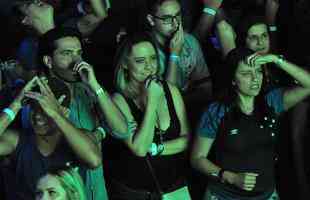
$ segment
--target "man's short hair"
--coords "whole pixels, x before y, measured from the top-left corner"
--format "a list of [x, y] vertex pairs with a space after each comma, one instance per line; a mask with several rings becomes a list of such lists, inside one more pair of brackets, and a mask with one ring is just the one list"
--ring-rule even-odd
[[[147, 0], [147, 11], [148, 13], [153, 15], [156, 14], [157, 10], [158, 12], [158, 7], [162, 4], [167, 1], [172, 1], [170, 0]], [[178, 0], [174, 0], [178, 2], [180, 1]]]
[[43, 57], [47, 55], [52, 55], [56, 47], [55, 46], [55, 41], [65, 37], [77, 37], [80, 41], [82, 45], [82, 36], [80, 32], [76, 29], [65, 27], [57, 27], [50, 30], [44, 34], [39, 38], [38, 53], [38, 59], [39, 69], [45, 66], [45, 64], [43, 62]]

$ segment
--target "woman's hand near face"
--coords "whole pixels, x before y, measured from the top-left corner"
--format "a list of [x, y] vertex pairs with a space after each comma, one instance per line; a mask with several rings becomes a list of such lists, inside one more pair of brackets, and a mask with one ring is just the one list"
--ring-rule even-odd
[[145, 86], [147, 93], [148, 100], [153, 100], [157, 101], [162, 97], [164, 93], [162, 85], [159, 81], [159, 80], [153, 77], [151, 77], [146, 80]]
[[254, 53], [256, 54], [253, 54], [247, 58], [247, 64], [251, 66], [255, 66], [262, 65], [269, 63], [275, 63], [277, 64], [280, 60], [279, 56], [271, 54], [267, 54], [263, 55], [258, 53]]

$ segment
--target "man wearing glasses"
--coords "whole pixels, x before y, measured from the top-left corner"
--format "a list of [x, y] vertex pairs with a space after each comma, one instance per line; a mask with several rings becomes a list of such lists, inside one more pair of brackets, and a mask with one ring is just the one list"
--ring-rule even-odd
[[[211, 87], [210, 74], [202, 52], [198, 42], [193, 36], [183, 31], [181, 7], [178, 0], [153, 0], [148, 2], [148, 10], [147, 19], [148, 23], [151, 27], [153, 35], [158, 45], [160, 61], [160, 66], [159, 73], [168, 81], [178, 86], [183, 92], [190, 93], [191, 98], [199, 90], [200, 97], [205, 96], [210, 96], [211, 92]], [[202, 92], [208, 95], [203, 95]]]
[[209, 70], [203, 55], [200, 45], [194, 36], [183, 31], [181, 5], [178, 0], [147, 0], [147, 21], [158, 48], [157, 48], [159, 56], [159, 75], [170, 83], [174, 84], [182, 91], [186, 107], [189, 110], [188, 115], [192, 127], [194, 127], [201, 114], [202, 108], [207, 104], [210, 99], [212, 91], [212, 85]]

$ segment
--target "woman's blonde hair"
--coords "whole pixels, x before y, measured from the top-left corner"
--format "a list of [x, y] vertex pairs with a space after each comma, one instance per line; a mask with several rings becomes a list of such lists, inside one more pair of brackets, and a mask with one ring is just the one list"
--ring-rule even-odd
[[115, 64], [114, 84], [118, 92], [123, 93], [127, 85], [128, 81], [128, 69], [123, 68], [128, 62], [128, 58], [132, 50], [132, 47], [137, 44], [143, 42], [150, 42], [154, 48], [156, 52], [157, 58], [157, 60], [159, 60], [158, 53], [156, 46], [152, 37], [149, 33], [145, 32], [139, 32], [141, 33], [136, 33], [132, 35], [126, 36], [127, 37], [123, 40], [118, 48], [115, 58], [114, 62]]
[[78, 168], [69, 168], [67, 169], [52, 169], [48, 171], [45, 175], [50, 175], [55, 177], [60, 183], [66, 192], [67, 199], [70, 200], [87, 200], [85, 192], [85, 189], [84, 184], [81, 177], [78, 172]]

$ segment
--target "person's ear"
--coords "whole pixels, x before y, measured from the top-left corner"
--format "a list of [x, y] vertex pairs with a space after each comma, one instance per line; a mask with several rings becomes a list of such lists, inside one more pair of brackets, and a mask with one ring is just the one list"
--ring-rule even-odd
[[236, 82], [234, 81], [232, 81], [232, 85], [235, 86], [236, 86]]
[[43, 62], [50, 70], [52, 67], [52, 58], [51, 57], [46, 55], [47, 56], [43, 56]]
[[147, 17], [148, 24], [153, 27], [155, 25], [154, 18], [152, 15], [148, 14]]

